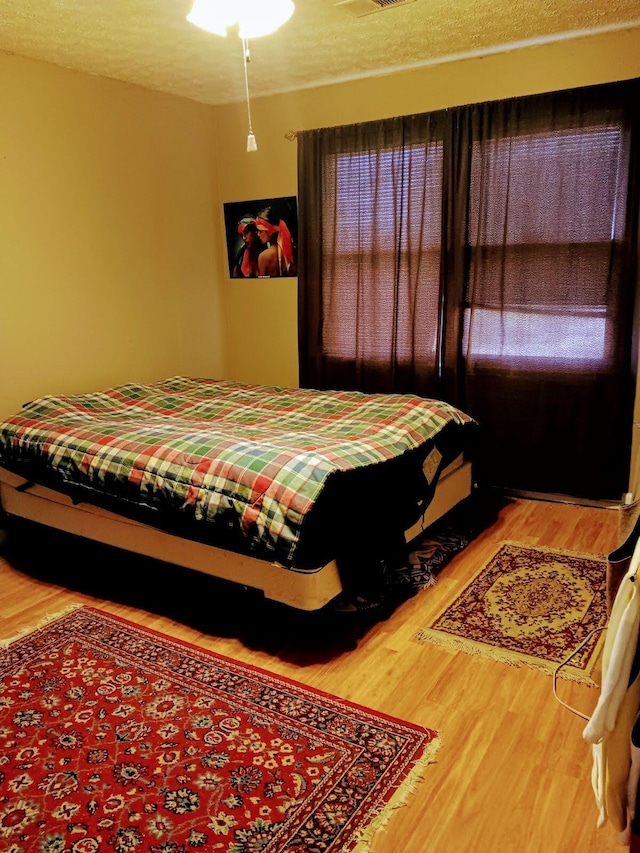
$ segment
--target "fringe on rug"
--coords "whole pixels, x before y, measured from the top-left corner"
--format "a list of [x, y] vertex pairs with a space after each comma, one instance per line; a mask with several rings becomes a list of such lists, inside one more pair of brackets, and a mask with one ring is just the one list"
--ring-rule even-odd
[[498, 552], [503, 545], [512, 545], [524, 549], [529, 549], [545, 553], [561, 553], [566, 556], [595, 561], [606, 561], [607, 555], [601, 552], [582, 552], [564, 548], [540, 545], [532, 542], [525, 542], [513, 540], [502, 540], [497, 550]]
[[18, 640], [38, 630], [55, 621], [63, 616], [76, 610], [80, 609], [84, 606], [79, 603], [68, 605], [55, 613], [51, 614], [45, 614], [35, 626], [26, 626], [20, 629], [16, 634], [9, 638], [0, 638], [0, 649], [5, 649]]
[[[523, 666], [552, 675], [558, 670], [558, 663], [544, 661], [522, 655], [518, 655], [510, 651], [482, 645], [466, 639], [444, 635], [439, 632], [429, 629], [423, 629], [414, 634], [414, 639], [423, 642], [427, 642], [457, 651], [461, 651], [467, 654], [479, 656], [516, 667]], [[576, 668], [563, 667], [558, 674], [567, 680], [591, 686], [598, 686], [596, 682], [585, 672]], [[597, 647], [594, 652], [594, 666], [599, 654], [599, 650]]]
[[416, 562], [419, 569], [419, 580], [416, 584], [417, 589], [423, 589], [435, 586], [437, 583], [436, 568], [430, 564], [428, 560], [420, 556], [419, 555]]
[[435, 763], [435, 756], [442, 743], [442, 739], [439, 734], [428, 745], [420, 759], [415, 763], [414, 767], [396, 790], [389, 801], [382, 806], [379, 814], [364, 828], [358, 833], [356, 846], [352, 849], [352, 853], [370, 853], [370, 845], [375, 835], [385, 829], [394, 811], [407, 805], [409, 798], [419, 784], [424, 778], [423, 771], [430, 764]]
[[470, 537], [466, 532], [457, 530], [454, 526], [440, 526], [421, 535], [414, 542], [404, 564], [389, 571], [385, 579], [386, 586], [402, 591], [417, 592], [436, 585], [438, 574], [456, 554], [466, 548], [470, 541]]

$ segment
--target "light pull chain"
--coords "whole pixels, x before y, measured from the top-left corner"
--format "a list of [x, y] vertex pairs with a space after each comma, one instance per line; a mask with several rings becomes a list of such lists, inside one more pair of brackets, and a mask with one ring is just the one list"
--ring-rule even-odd
[[250, 54], [249, 50], [248, 39], [243, 38], [242, 41], [245, 87], [249, 131], [247, 138], [247, 152], [257, 151], [257, 142], [252, 127], [248, 78], [248, 63], [250, 60]]

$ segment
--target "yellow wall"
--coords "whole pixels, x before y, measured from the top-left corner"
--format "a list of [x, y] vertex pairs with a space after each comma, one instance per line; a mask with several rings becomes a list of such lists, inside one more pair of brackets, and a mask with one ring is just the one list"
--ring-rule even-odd
[[[219, 157], [226, 166], [219, 176], [219, 203], [297, 194], [297, 144], [284, 138], [286, 132], [428, 111], [444, 107], [599, 83], [640, 76], [640, 28], [523, 49], [494, 55], [437, 65], [406, 72], [265, 99], [252, 98], [253, 126], [260, 150], [246, 154], [246, 108], [243, 104], [217, 108], [217, 123], [226, 130], [218, 142]], [[245, 382], [297, 385], [296, 287], [289, 279], [266, 285], [259, 281], [231, 281], [221, 266], [226, 317], [227, 375]], [[253, 73], [259, 75], [259, 56], [254, 51]], [[283, 61], [283, 80], [286, 74], [286, 57]]]
[[128, 380], [151, 380], [181, 373], [219, 375], [224, 367], [219, 283], [212, 235], [219, 227], [212, 109], [203, 105], [14, 56], [0, 55], [0, 378], [0, 417], [8, 415], [37, 394], [87, 391]]
[[[214, 108], [118, 82], [84, 75], [20, 57], [0, 55], [0, 418], [17, 410], [22, 402], [40, 394], [82, 392], [123, 381], [156, 379], [180, 373], [234, 378], [248, 382], [297, 385], [297, 279], [239, 281], [229, 279], [222, 212], [224, 202], [297, 195], [297, 145], [284, 137], [288, 131], [362, 121], [474, 102], [640, 76], [640, 28], [545, 45], [265, 99], [252, 98], [253, 123], [260, 150], [246, 154], [246, 106], [242, 104]], [[252, 67], [258, 75], [259, 52], [255, 50]], [[284, 56], [281, 77], [288, 77]]]

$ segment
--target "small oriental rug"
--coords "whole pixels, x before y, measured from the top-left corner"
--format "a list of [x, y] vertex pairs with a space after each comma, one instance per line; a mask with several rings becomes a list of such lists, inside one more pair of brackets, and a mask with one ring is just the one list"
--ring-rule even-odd
[[607, 562], [603, 557], [529, 546], [505, 541], [452, 603], [448, 604], [416, 638], [516, 665], [525, 665], [551, 673], [579, 648], [568, 665], [562, 667], [557, 674], [570, 680], [593, 684], [591, 676], [604, 640], [604, 629], [607, 619], [605, 590]]
[[198, 849], [223, 853], [341, 853], [367, 849], [367, 838], [387, 820], [390, 809], [404, 801], [422, 768], [432, 759], [438, 744], [437, 732], [381, 714], [260, 669], [228, 659], [91, 608], [77, 608], [5, 644], [0, 651], [0, 849], [14, 853], [98, 853], [184, 853]]

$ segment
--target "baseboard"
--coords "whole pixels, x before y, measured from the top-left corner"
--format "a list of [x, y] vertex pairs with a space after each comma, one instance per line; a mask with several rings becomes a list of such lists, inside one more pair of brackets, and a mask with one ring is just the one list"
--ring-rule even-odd
[[575, 505], [589, 507], [618, 510], [623, 505], [623, 501], [595, 500], [552, 493], [542, 493], [531, 491], [512, 489], [497, 487], [489, 487], [494, 491], [507, 498], [517, 498]]

